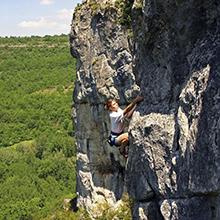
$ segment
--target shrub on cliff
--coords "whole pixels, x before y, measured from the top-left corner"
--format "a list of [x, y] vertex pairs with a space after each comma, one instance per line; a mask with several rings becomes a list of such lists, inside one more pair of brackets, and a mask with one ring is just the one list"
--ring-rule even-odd
[[127, 27], [128, 28], [132, 27], [131, 26], [131, 20], [132, 20], [131, 16], [131, 12], [132, 6], [134, 1], [132, 0], [127, 1], [125, 0], [116, 0], [115, 3], [115, 7], [120, 10], [120, 14], [119, 21], [120, 24]]

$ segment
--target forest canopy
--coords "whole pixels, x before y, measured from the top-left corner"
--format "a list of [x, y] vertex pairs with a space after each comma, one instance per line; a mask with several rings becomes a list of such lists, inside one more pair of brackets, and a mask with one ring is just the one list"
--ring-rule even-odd
[[31, 37], [20, 37], [0, 38], [0, 108], [0, 215], [0, 219], [41, 219], [46, 218], [59, 209], [64, 198], [73, 198], [75, 194], [75, 149], [73, 136], [74, 132], [71, 116], [72, 96], [73, 86], [75, 78], [75, 61], [71, 56], [69, 50], [68, 36], [63, 35], [59, 36]]

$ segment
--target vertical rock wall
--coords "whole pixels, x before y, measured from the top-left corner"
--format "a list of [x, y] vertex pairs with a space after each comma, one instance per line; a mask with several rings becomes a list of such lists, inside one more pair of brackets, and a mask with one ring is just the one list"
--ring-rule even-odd
[[[98, 1], [87, 0], [74, 12], [70, 38], [72, 56], [77, 57], [77, 79], [74, 92], [77, 151], [77, 190], [79, 195], [78, 203], [93, 213], [97, 203], [107, 201], [113, 205], [120, 199], [126, 186], [130, 196], [134, 200], [133, 213], [133, 219], [159, 220], [164, 219], [175, 220], [220, 220], [219, 194], [220, 190], [220, 67], [220, 2], [216, 0], [192, 0], [188, 1], [178, 0], [169, 1], [155, 0], [142, 0], [128, 1], [134, 5], [132, 11], [133, 43], [128, 36], [128, 30], [119, 24], [120, 9], [115, 6], [115, 1]], [[103, 103], [110, 97], [120, 98], [120, 105], [125, 104], [138, 93], [139, 88], [145, 99], [135, 113], [129, 127], [130, 148], [126, 169], [124, 161], [118, 154], [117, 149], [110, 148], [106, 141], [109, 131], [108, 113], [103, 109]]]
[[[145, 99], [135, 116], [130, 126], [130, 133], [131, 143], [127, 174], [127, 182], [129, 191], [135, 202], [133, 213], [134, 219], [171, 219], [194, 220], [209, 220], [220, 219], [219, 191], [220, 187], [220, 102], [219, 96], [220, 92], [220, 31], [219, 27], [220, 5], [219, 1], [210, 0], [198, 1], [175, 1], [145, 0], [143, 5], [141, 13], [134, 8], [133, 12], [134, 18], [134, 51], [133, 55], [134, 73], [138, 84]], [[141, 187], [140, 182], [145, 183], [140, 191], [146, 191], [146, 185], [150, 185], [153, 192], [140, 195], [136, 190], [136, 186]], [[152, 217], [152, 205], [155, 211]], [[136, 172], [135, 167], [141, 168]]]
[[129, 39], [127, 35], [127, 30], [118, 23], [119, 11], [114, 5], [114, 1], [88, 1], [81, 4], [75, 11], [73, 19], [70, 37], [71, 51], [72, 55], [77, 58], [77, 79], [75, 84], [74, 97], [74, 103], [75, 125], [77, 149], [77, 180], [78, 206], [84, 206], [91, 214], [98, 213], [97, 204], [107, 202], [113, 206], [121, 197], [124, 191], [124, 174], [125, 160], [119, 154], [117, 149], [109, 146], [107, 139], [110, 132], [108, 112], [104, 108], [104, 104], [108, 98], [113, 98], [120, 99], [120, 105], [125, 104], [138, 93], [139, 88], [135, 83], [135, 79], [132, 70], [132, 58], [129, 46]]

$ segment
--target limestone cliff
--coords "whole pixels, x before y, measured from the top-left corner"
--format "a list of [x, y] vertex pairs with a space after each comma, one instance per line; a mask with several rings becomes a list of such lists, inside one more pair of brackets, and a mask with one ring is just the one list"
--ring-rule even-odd
[[120, 12], [114, 5], [114, 1], [86, 1], [76, 9], [74, 14], [70, 39], [71, 43], [71, 52], [77, 59], [77, 80], [75, 84], [74, 98], [75, 108], [75, 124], [77, 148], [77, 179], [78, 205], [86, 207], [91, 214], [97, 213], [97, 205], [106, 201], [114, 206], [122, 196], [125, 186], [124, 182], [125, 178], [125, 161], [119, 154], [117, 149], [110, 147], [107, 141], [109, 134], [109, 118], [108, 113], [104, 108], [104, 103], [107, 98], [114, 97], [120, 99], [121, 105], [125, 104], [138, 93], [139, 89], [135, 82], [135, 78], [132, 69], [132, 58], [127, 35], [127, 29], [117, 23], [120, 16]]
[[[216, 220], [220, 219], [220, 113], [220, 32], [219, 28], [220, 16], [220, 2], [216, 0], [164, 1], [160, 0], [126, 1], [126, 11], [121, 1], [86, 0], [74, 13], [70, 38], [71, 52], [77, 59], [77, 79], [74, 93], [77, 148], [77, 190], [79, 195], [78, 204], [84, 206], [93, 214], [97, 203], [107, 200], [113, 207], [120, 198], [126, 189], [134, 202], [132, 211], [133, 219], [141, 219], [156, 220], [163, 219]], [[145, 99], [135, 113], [129, 125], [129, 136], [130, 140], [129, 157], [126, 166], [124, 159], [120, 157], [116, 149], [109, 147], [106, 141], [109, 131], [108, 113], [104, 109], [103, 105], [107, 98], [115, 97], [120, 99], [120, 104], [124, 105], [140, 91]], [[129, 28], [130, 22], [130, 15], [133, 34]], [[126, 14], [127, 21], [123, 20]]]

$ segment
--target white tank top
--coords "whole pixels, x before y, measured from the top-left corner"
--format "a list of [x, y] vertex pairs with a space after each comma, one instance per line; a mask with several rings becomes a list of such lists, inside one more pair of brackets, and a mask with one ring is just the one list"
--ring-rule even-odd
[[112, 132], [117, 133], [121, 133], [123, 130], [123, 110], [120, 108], [119, 107], [117, 112], [113, 111], [115, 112], [110, 112], [111, 130]]

